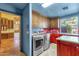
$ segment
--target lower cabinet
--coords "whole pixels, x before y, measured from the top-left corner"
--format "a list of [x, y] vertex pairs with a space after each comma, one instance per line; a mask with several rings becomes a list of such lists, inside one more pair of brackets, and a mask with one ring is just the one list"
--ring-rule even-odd
[[1, 39], [6, 39], [13, 38], [14, 37], [14, 33], [1, 33]]
[[79, 44], [77, 44], [69, 42], [57, 40], [57, 55], [60, 56], [79, 56]]
[[75, 52], [76, 50], [76, 56], [79, 56], [79, 45], [77, 45], [76, 48]]

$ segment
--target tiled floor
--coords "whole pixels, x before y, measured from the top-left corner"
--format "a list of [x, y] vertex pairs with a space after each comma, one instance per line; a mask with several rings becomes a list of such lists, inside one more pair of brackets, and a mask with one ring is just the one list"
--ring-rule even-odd
[[57, 45], [53, 43], [51, 43], [49, 49], [48, 49], [38, 56], [57, 56]]
[[[23, 56], [25, 55], [21, 52], [20, 51], [19, 49], [18, 51], [18, 47], [16, 43], [15, 45], [13, 38], [9, 39], [2, 39], [1, 42], [0, 52], [0, 56]], [[17, 47], [16, 48], [16, 46], [17, 46]]]

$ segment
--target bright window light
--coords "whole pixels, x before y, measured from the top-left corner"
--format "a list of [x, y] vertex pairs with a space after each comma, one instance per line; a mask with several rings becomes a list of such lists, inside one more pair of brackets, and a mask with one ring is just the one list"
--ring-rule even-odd
[[42, 6], [44, 8], [45, 8], [55, 3], [51, 2], [45, 2], [47, 3], [43, 3]]

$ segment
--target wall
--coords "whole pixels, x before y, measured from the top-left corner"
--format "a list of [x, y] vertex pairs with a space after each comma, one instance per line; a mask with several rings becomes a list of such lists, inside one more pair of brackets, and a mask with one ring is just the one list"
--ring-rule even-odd
[[29, 32], [29, 4], [27, 4], [27, 5], [24, 9], [21, 22], [22, 22], [21, 26], [22, 26], [21, 30], [22, 28], [22, 42], [21, 40], [22, 46], [22, 51], [26, 54], [24, 55], [28, 55], [29, 57], [30, 53], [30, 45]]
[[4, 3], [0, 3], [0, 11], [5, 11], [18, 14], [22, 14], [19, 12], [21, 11], [8, 4]]

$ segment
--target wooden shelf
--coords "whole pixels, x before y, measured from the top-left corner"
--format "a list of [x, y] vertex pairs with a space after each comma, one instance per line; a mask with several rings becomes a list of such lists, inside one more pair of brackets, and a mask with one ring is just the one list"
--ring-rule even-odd
[[[8, 39], [10, 37], [13, 37], [14, 35], [13, 36], [14, 32], [20, 32], [20, 16], [17, 16], [17, 15], [5, 12], [0, 12], [0, 26], [1, 24], [0, 29], [1, 38], [3, 39], [4, 38]], [[18, 23], [18, 24], [15, 23], [19, 22]], [[11, 35], [12, 36], [10, 36], [10, 35]]]
[[14, 30], [13, 29], [9, 29], [11, 30], [1, 31], [1, 35], [3, 33], [14, 33]]

